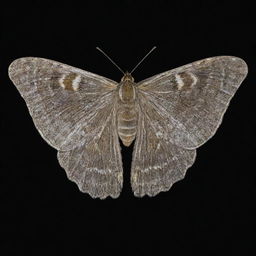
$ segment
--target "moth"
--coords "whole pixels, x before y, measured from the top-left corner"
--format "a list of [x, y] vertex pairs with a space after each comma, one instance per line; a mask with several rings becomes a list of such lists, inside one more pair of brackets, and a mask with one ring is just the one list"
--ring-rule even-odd
[[98, 75], [48, 59], [33, 57], [20, 58], [12, 62], [9, 68], [9, 76], [24, 99], [37, 129], [47, 143], [58, 150], [58, 161], [65, 170], [69, 179], [75, 182], [81, 191], [89, 194], [94, 198], [118, 197], [122, 189], [123, 177], [120, 142], [119, 137], [124, 146], [130, 146], [135, 139], [131, 172], [131, 185], [135, 196], [141, 197], [145, 195], [154, 196], [162, 191], [168, 191], [174, 183], [184, 178], [187, 169], [194, 163], [196, 155], [196, 149], [212, 137], [221, 123], [224, 114], [232, 98], [247, 74], [247, 65], [241, 58], [230, 56], [220, 56], [200, 60], [156, 75], [137, 83], [129, 72], [125, 72], [119, 83]]

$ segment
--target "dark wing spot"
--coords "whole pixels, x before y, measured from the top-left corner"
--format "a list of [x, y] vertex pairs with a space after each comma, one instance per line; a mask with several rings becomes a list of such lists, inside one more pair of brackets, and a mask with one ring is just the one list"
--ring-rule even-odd
[[70, 73], [72, 74], [68, 74], [63, 80], [63, 83], [64, 87], [66, 90], [70, 90], [74, 91], [73, 84], [74, 79], [78, 76], [74, 73]]
[[194, 74], [187, 72], [183, 72], [178, 74], [182, 80], [184, 84], [181, 89], [182, 90], [191, 90], [198, 81], [198, 79]]

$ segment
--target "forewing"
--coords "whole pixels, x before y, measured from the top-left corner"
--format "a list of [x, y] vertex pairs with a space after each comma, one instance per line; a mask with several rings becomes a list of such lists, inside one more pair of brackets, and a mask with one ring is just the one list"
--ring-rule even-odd
[[69, 151], [58, 151], [58, 159], [61, 165], [66, 171], [68, 178], [76, 183], [81, 191], [88, 193], [94, 198], [99, 198], [103, 199], [109, 196], [114, 198], [118, 197], [121, 191], [123, 179], [121, 154], [117, 131], [116, 118], [115, 108], [110, 115], [108, 115], [107, 121], [101, 133], [88, 144], [77, 147]]
[[[144, 110], [144, 104], [140, 104], [141, 108], [139, 112], [138, 129], [133, 155], [131, 175], [131, 183], [135, 196], [141, 197], [145, 195], [154, 196], [160, 192], [169, 190], [174, 183], [184, 178], [186, 171], [194, 162], [196, 154], [196, 150], [188, 150], [178, 146], [163, 138], [162, 133], [155, 124], [157, 117], [152, 112], [150, 117]], [[150, 114], [151, 109], [148, 110]]]
[[93, 138], [102, 132], [102, 128], [105, 124], [108, 116], [111, 112], [113, 108], [114, 93], [117, 83], [106, 78], [51, 60], [40, 58], [27, 57], [15, 60], [9, 67], [9, 76], [25, 100], [36, 127], [42, 136], [50, 145], [59, 150], [67, 150], [86, 145], [91, 142]]
[[138, 97], [143, 99], [146, 113], [151, 109], [152, 115], [156, 118], [151, 120], [162, 134], [163, 138], [177, 145], [187, 149], [193, 149], [198, 147], [204, 143], [213, 136], [220, 124], [231, 99], [247, 74], [247, 64], [241, 59], [236, 57], [226, 56], [207, 58], [155, 76], [138, 83]]

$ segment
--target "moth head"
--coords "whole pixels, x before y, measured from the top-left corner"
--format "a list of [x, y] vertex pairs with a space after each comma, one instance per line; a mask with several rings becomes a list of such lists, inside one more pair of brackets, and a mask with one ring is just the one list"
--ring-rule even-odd
[[122, 76], [121, 82], [128, 81], [134, 82], [134, 78], [132, 77], [131, 73], [127, 72], [125, 72], [123, 78]]

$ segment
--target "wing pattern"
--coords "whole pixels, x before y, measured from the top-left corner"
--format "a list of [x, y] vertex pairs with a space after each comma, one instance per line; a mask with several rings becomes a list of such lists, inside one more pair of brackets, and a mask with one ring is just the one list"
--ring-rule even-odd
[[202, 60], [166, 72], [145, 80], [138, 84], [139, 93], [146, 102], [151, 105], [156, 112], [163, 117], [158, 122], [159, 127], [172, 142], [182, 147], [190, 149], [197, 148], [213, 136], [220, 124], [231, 99], [247, 74], [247, 66], [244, 61], [236, 57], [221, 56]]
[[116, 197], [119, 195], [122, 185], [122, 169], [120, 148], [117, 135], [115, 113], [116, 91], [117, 83], [106, 78], [57, 62], [45, 59], [37, 58], [22, 58], [14, 61], [9, 68], [9, 75], [26, 102], [35, 125], [44, 139], [53, 147], [59, 150], [58, 157], [60, 164], [65, 170], [69, 178], [77, 183], [81, 191], [87, 192], [93, 197], [104, 198], [108, 196]]
[[[163, 138], [161, 131], [157, 130], [157, 126], [154, 125], [156, 119], [152, 119], [152, 109], [147, 109], [147, 111], [144, 109], [139, 112], [138, 131], [135, 143], [135, 147], [133, 153], [133, 157], [131, 175], [131, 182], [133, 191], [136, 196], [141, 197], [145, 195], [154, 196], [160, 192], [169, 190], [174, 183], [184, 178], [186, 171], [194, 162], [196, 155], [196, 150], [189, 150], [178, 146]], [[142, 109], [145, 104], [141, 104]]]
[[[68, 150], [73, 148], [77, 145], [82, 145], [88, 143], [96, 135], [101, 132], [101, 128], [106, 121], [106, 113], [110, 113], [113, 104], [114, 96], [113, 91], [116, 87], [117, 83], [97, 75], [57, 62], [45, 59], [37, 58], [22, 58], [14, 61], [9, 68], [9, 76], [25, 100], [36, 127], [42, 136], [50, 145], [59, 150]], [[71, 90], [70, 85], [63, 89], [63, 85], [69, 85], [76, 77], [80, 78], [77, 85], [76, 90]]]
[[148, 195], [153, 196], [162, 191], [168, 190], [173, 183], [183, 178], [187, 170], [193, 163], [195, 159], [196, 153], [195, 149], [204, 143], [213, 136], [220, 124], [231, 99], [247, 74], [247, 67], [244, 61], [235, 57], [228, 57], [224, 56], [205, 59], [155, 76], [138, 83], [138, 94], [140, 114], [138, 130], [133, 157], [131, 180], [132, 185], [135, 195], [140, 196]]
[[118, 197], [121, 191], [123, 179], [121, 155], [116, 123], [115, 110], [108, 117], [107, 121], [101, 133], [85, 146], [84, 145], [73, 149], [69, 151], [58, 151], [58, 159], [61, 165], [65, 170], [69, 179], [77, 183], [79, 189], [83, 192], [89, 193], [94, 198], [100, 197], [99, 198], [103, 199], [110, 196], [114, 198]]

